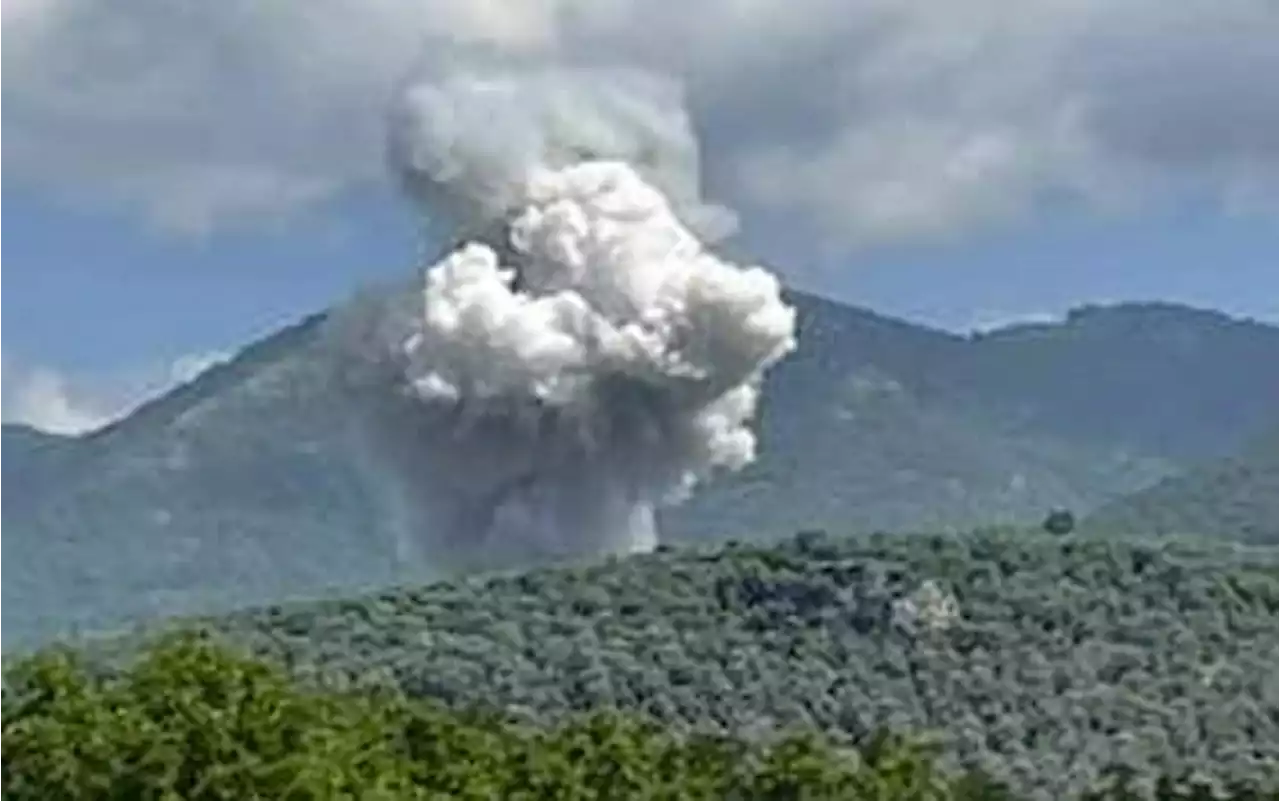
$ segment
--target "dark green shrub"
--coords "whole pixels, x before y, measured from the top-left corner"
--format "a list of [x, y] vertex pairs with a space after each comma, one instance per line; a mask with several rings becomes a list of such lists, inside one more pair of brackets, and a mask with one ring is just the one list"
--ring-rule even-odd
[[1075, 529], [1075, 517], [1071, 511], [1064, 509], [1056, 509], [1049, 513], [1041, 527], [1047, 532], [1056, 536], [1064, 536], [1069, 534]]
[[675, 801], [741, 799], [948, 799], [956, 797], [926, 751], [902, 740], [878, 739], [854, 760], [812, 733], [792, 734], [767, 745], [749, 745], [726, 737], [676, 737], [651, 720], [603, 710], [547, 729], [522, 726], [495, 713], [458, 711], [388, 693], [367, 695], [310, 692], [292, 684], [276, 667], [235, 654], [202, 637], [181, 635], [161, 641], [129, 669], [111, 677], [90, 677], [70, 651], [45, 652], [15, 666], [6, 672], [3, 702], [3, 787], [5, 799], [109, 799], [193, 801], [232, 799], [493, 799], [668, 799]]
[[280, 672], [267, 665], [236, 656], [196, 637], [182, 636], [163, 643], [123, 675], [107, 680], [91, 680], [69, 652], [39, 655], [6, 672], [3, 703], [3, 790], [5, 799], [215, 799], [360, 797], [393, 799], [408, 797], [410, 773], [386, 724], [385, 715], [372, 700], [302, 693]]

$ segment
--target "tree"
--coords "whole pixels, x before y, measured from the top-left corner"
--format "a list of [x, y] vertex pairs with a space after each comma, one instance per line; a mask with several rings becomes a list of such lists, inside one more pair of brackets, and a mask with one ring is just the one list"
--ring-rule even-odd
[[1055, 509], [1049, 513], [1042, 525], [1045, 531], [1056, 536], [1064, 536], [1069, 534], [1074, 530], [1075, 520], [1073, 513], [1066, 509]]

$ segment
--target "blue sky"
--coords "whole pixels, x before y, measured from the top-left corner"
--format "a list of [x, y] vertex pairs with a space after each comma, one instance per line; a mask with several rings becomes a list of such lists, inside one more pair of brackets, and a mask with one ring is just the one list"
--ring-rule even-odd
[[1201, 0], [1017, 4], [970, 0], [944, 6], [847, 0], [799, 0], [743, 6], [715, 0], [699, 5], [635, 2], [553, 4], [515, 0], [333, 0], [327, 3], [110, 3], [103, 0], [29, 0], [4, 4], [5, 132], [3, 335], [5, 417], [71, 430], [102, 421], [189, 374], [189, 366], [239, 347], [378, 278], [402, 275], [413, 266], [417, 215], [391, 188], [383, 151], [387, 106], [404, 80], [467, 70], [478, 52], [550, 66], [618, 64], [671, 78], [683, 101], [654, 110], [656, 129], [698, 133], [705, 191], [742, 214], [734, 251], [758, 257], [791, 283], [896, 316], [957, 330], [1061, 312], [1085, 302], [1172, 300], [1273, 322], [1277, 319], [1275, 206], [1277, 88], [1276, 7], [1247, 0]]
[[13, 191], [4, 195], [4, 348], [25, 360], [69, 370], [109, 370], [201, 351], [233, 349], [340, 299], [363, 281], [406, 272], [413, 262], [413, 224], [403, 209], [378, 196], [355, 198], [268, 232], [256, 231], [189, 237], [156, 231], [133, 220], [95, 211], [71, 210], [27, 192]]
[[1022, 316], [1057, 315], [1083, 303], [1135, 300], [1166, 300], [1224, 310], [1232, 314], [1274, 322], [1277, 318], [1276, 234], [1273, 216], [1242, 216], [1186, 209], [1168, 210], [1120, 220], [1076, 215], [1061, 219], [1042, 219], [1014, 229], [990, 232], [959, 244], [911, 249], [908, 253], [869, 255], [864, 266], [855, 261], [833, 289], [843, 297], [889, 313], [956, 330]]

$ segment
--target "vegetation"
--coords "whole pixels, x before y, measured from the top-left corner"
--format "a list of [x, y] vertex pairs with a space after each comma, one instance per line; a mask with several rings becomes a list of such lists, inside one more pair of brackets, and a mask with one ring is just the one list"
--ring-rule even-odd
[[[936, 743], [941, 770], [980, 772], [1024, 799], [1068, 799], [1099, 785], [1119, 763], [1149, 795], [1160, 776], [1194, 776], [1221, 792], [1234, 783], [1271, 789], [1276, 773], [1276, 551], [1180, 541], [1119, 542], [1076, 536], [1063, 540], [1033, 531], [989, 531], [967, 536], [872, 536], [838, 539], [811, 531], [775, 547], [735, 544], [713, 551], [675, 550], [592, 565], [485, 577], [340, 601], [291, 604], [187, 623], [282, 666], [304, 687], [338, 693], [360, 691], [431, 700], [464, 715], [478, 710], [532, 727], [570, 726], [579, 715], [609, 709], [654, 720], [673, 738], [719, 737], [754, 746], [792, 727], [818, 732], [837, 748], [863, 747], [880, 731], [915, 733]], [[86, 644], [86, 657], [96, 675], [113, 676], [150, 637], [145, 634]]]
[[[887, 735], [877, 736], [856, 750], [839, 749], [813, 733], [795, 732], [762, 744], [708, 736], [676, 737], [653, 721], [608, 711], [585, 715], [543, 730], [491, 715], [461, 712], [392, 694], [315, 693], [296, 687], [282, 670], [189, 635], [162, 640], [127, 671], [108, 678], [89, 673], [67, 652], [44, 653], [7, 671], [3, 702], [3, 793], [11, 801], [105, 799], [197, 801], [257, 799], [512, 799], [724, 801], [728, 799], [865, 799], [869, 801], [1000, 801], [1014, 796], [979, 774], [947, 775], [939, 770], [927, 745]], [[1190, 801], [1215, 797], [1209, 784], [1189, 778], [1159, 782], [1159, 799]], [[1117, 770], [1110, 785], [1087, 796], [1092, 801], [1135, 799], [1133, 778]], [[1239, 786], [1230, 798], [1247, 801], [1269, 797], [1260, 790]]]
[[[614, 799], [836, 798], [937, 799], [958, 797], [935, 773], [926, 751], [884, 738], [850, 761], [812, 736], [794, 735], [763, 749], [715, 737], [679, 741], [654, 723], [610, 713], [594, 714], [545, 731], [504, 721], [495, 715], [457, 713], [434, 704], [381, 695], [307, 693], [292, 686], [283, 672], [191, 638], [177, 638], [160, 645], [129, 672], [110, 680], [92, 680], [65, 653], [41, 657], [15, 670], [4, 700], [4, 788], [6, 798], [233, 799], [259, 798]], [[962, 787], [981, 787], [980, 780], [970, 777]]]
[[1273, 427], [1247, 443], [1238, 453], [1165, 480], [1151, 487], [1102, 507], [1086, 520], [1087, 526], [1100, 531], [1130, 532], [1139, 531], [1154, 535], [1181, 535], [1211, 530], [1223, 537], [1246, 542], [1274, 544], [1280, 534], [1277, 525], [1280, 514], [1277, 501], [1277, 430]]
[[1051, 512], [1046, 518], [1041, 527], [1048, 533], [1057, 536], [1065, 536], [1071, 533], [1075, 527], [1075, 517], [1069, 510], [1059, 509]]

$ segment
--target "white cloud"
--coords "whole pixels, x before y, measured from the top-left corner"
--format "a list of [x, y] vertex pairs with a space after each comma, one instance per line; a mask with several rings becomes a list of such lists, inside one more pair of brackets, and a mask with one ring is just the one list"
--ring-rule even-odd
[[0, 24], [17, 23], [26, 23], [34, 17], [47, 16], [51, 3], [47, 0], [5, 0], [0, 5]]
[[1062, 322], [1062, 315], [1049, 312], [1026, 311], [1022, 312], [1008, 312], [996, 310], [979, 310], [960, 330], [980, 334], [1021, 325], [1053, 324]]
[[3, 389], [3, 417], [5, 423], [21, 423], [49, 433], [74, 435], [93, 430], [108, 422], [113, 416], [111, 410], [98, 405], [97, 399], [78, 396], [68, 387], [64, 376], [50, 369], [33, 368], [18, 375], [8, 374]]
[[5, 355], [0, 380], [0, 415], [5, 423], [21, 423], [49, 433], [72, 435], [90, 432], [126, 415], [142, 403], [160, 395], [177, 385], [192, 380], [210, 366], [227, 358], [221, 351], [183, 355], [171, 362], [132, 368], [108, 373], [73, 373], [49, 367], [16, 362]]
[[711, 188], [760, 213], [780, 214], [840, 249], [945, 236], [1013, 219], [1062, 199], [1122, 208], [1193, 192], [1213, 194], [1238, 207], [1242, 198], [1269, 199], [1276, 162], [1276, 5], [1248, 0], [1043, 0], [1031, 4], [1014, 0], [713, 0], [687, 4], [661, 0], [223, 0], [219, 2], [28, 0], [5, 14], [6, 165], [18, 177], [78, 198], [89, 196], [125, 204], [165, 227], [200, 232], [221, 224], [250, 223], [314, 205], [353, 187], [383, 180], [383, 115], [387, 100], [409, 68], [470, 42], [582, 63], [626, 62], [670, 72], [686, 82], [695, 119], [705, 133]]
[[180, 384], [189, 382], [214, 365], [227, 361], [230, 356], [226, 353], [219, 350], [182, 355], [168, 365], [168, 378], [172, 384]]

